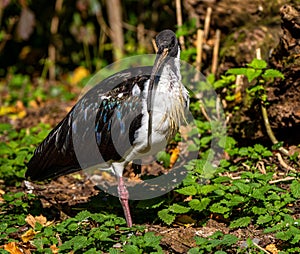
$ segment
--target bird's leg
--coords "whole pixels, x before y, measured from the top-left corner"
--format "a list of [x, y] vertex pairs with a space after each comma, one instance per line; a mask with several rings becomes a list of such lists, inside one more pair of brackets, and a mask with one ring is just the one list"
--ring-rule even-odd
[[128, 202], [129, 194], [127, 189], [124, 183], [123, 178], [124, 177], [119, 177], [118, 180], [118, 191], [119, 199], [123, 208], [125, 217], [126, 219], [127, 225], [128, 227], [132, 227], [132, 220], [130, 212], [130, 210]]

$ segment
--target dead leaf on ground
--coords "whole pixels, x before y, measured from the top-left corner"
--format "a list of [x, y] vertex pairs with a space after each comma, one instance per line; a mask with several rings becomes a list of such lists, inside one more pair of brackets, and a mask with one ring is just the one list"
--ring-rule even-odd
[[265, 249], [273, 254], [278, 254], [279, 252], [275, 244], [270, 244], [268, 245], [267, 245]]
[[27, 230], [24, 234], [22, 234], [21, 238], [24, 243], [26, 243], [33, 239], [36, 234], [36, 232], [32, 229]]
[[176, 219], [175, 223], [179, 225], [182, 225], [186, 227], [190, 227], [194, 225], [196, 222], [197, 221], [193, 219], [188, 215], [180, 215], [176, 217]]
[[51, 249], [53, 254], [57, 254], [59, 250], [59, 248], [55, 245], [51, 245], [50, 248]]
[[42, 215], [38, 216], [35, 216], [35, 217], [30, 214], [28, 215], [27, 216], [25, 220], [32, 228], [35, 228], [36, 221], [37, 222], [43, 226], [47, 226], [51, 224], [53, 222], [47, 221], [47, 218]]
[[11, 254], [23, 254], [23, 253], [19, 247], [18, 248], [18, 243], [14, 242], [10, 242], [10, 243], [4, 245], [4, 249], [10, 253]]

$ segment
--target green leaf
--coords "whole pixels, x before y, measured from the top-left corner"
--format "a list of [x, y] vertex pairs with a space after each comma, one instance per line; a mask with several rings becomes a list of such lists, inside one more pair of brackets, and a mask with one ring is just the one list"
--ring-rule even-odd
[[249, 82], [251, 82], [256, 78], [257, 78], [261, 75], [262, 71], [260, 70], [248, 69], [247, 72], [246, 76]]
[[249, 193], [251, 190], [251, 186], [248, 185], [250, 184], [246, 184], [239, 181], [233, 181], [233, 185], [237, 187], [239, 190], [241, 194], [249, 194]]
[[68, 227], [68, 230], [72, 231], [76, 231], [78, 228], [78, 224], [74, 222], [72, 223], [69, 225], [68, 225], [67, 229]]
[[215, 203], [210, 207], [210, 211], [214, 213], [220, 214], [224, 214], [230, 210], [228, 207], [226, 207], [219, 203]]
[[272, 220], [272, 216], [268, 214], [264, 215], [260, 215], [257, 220], [257, 224], [264, 224], [270, 222]]
[[188, 254], [197, 254], [202, 253], [204, 252], [200, 252], [200, 248], [196, 247], [192, 248], [188, 251]]
[[225, 73], [228, 74], [243, 75], [247, 77], [248, 81], [251, 82], [256, 78], [260, 76], [262, 72], [262, 70], [258, 70], [255, 68], [231, 68]]
[[294, 234], [294, 238], [291, 240], [291, 244], [295, 244], [299, 242], [300, 242], [300, 234], [296, 234], [295, 236]]
[[189, 206], [194, 210], [198, 211], [202, 211], [206, 209], [211, 200], [210, 198], [202, 198], [201, 200], [195, 199], [194, 199], [189, 202]]
[[92, 214], [88, 211], [84, 210], [84, 211], [79, 212], [75, 217], [76, 220], [81, 221], [82, 221], [90, 217], [91, 215]]
[[240, 204], [245, 202], [245, 198], [239, 195], [234, 194], [234, 196], [233, 194], [229, 200], [228, 199], [228, 204], [232, 205], [230, 206], [235, 206], [240, 205]]
[[229, 68], [231, 69], [227, 70], [226, 74], [242, 75], [246, 75], [247, 73], [248, 68]]
[[278, 70], [272, 69], [268, 69], [263, 73], [262, 77], [267, 80], [269, 79], [278, 78], [284, 79], [284, 75]]
[[174, 213], [183, 214], [183, 213], [187, 213], [190, 209], [190, 208], [177, 204], [174, 204], [167, 209], [171, 211]]
[[245, 217], [243, 217], [233, 221], [230, 224], [230, 228], [234, 228], [245, 227], [249, 225], [251, 221], [251, 217], [247, 216]]
[[167, 168], [170, 166], [170, 159], [171, 155], [168, 153], [164, 151], [160, 151], [156, 156], [158, 161], [162, 163], [163, 163], [164, 167]]
[[211, 141], [212, 137], [213, 136], [204, 136], [204, 137], [200, 139], [200, 146], [203, 147], [204, 147]]
[[155, 232], [146, 232], [144, 236], [143, 237], [145, 241], [147, 246], [153, 246], [151, 247], [158, 246], [159, 246], [161, 238], [163, 237], [161, 236], [157, 236], [153, 233]]
[[236, 144], [237, 143], [235, 139], [231, 137], [226, 136], [222, 136], [219, 141], [218, 144], [221, 147], [225, 149], [232, 149]]
[[82, 249], [89, 245], [89, 243], [87, 237], [83, 236], [76, 236], [74, 237], [68, 241], [64, 242], [60, 247], [60, 251], [65, 250], [74, 250], [74, 251]]
[[260, 59], [254, 58], [256, 59], [253, 59], [251, 63], [250, 63], [246, 65], [255, 69], [264, 69], [268, 66], [267, 65], [266, 61]]
[[284, 232], [280, 232], [276, 233], [275, 237], [276, 235], [276, 239], [277, 238], [281, 240], [286, 241], [288, 240], [293, 236], [291, 232], [289, 231], [282, 231]]
[[203, 187], [202, 185], [199, 191], [199, 195], [200, 194], [206, 195], [216, 190], [217, 188], [217, 186], [213, 185], [204, 185]]
[[246, 156], [250, 153], [249, 152], [247, 147], [242, 147], [238, 150], [240, 151], [238, 152], [240, 156]]
[[142, 253], [140, 252], [138, 247], [134, 245], [125, 245], [123, 248], [123, 249], [126, 254], [133, 254]]
[[5, 131], [10, 131], [12, 129], [12, 125], [7, 123], [0, 123], [0, 133], [3, 133]]
[[290, 186], [291, 191], [292, 195], [296, 198], [300, 198], [300, 182], [297, 180], [293, 180], [293, 181]]
[[265, 214], [267, 211], [267, 209], [266, 208], [262, 208], [255, 206], [253, 207], [252, 208], [252, 212], [257, 215]]
[[234, 235], [230, 234], [226, 234], [223, 239], [222, 242], [223, 245], [230, 246], [236, 243], [239, 239], [239, 238]]
[[174, 214], [170, 214], [170, 211], [168, 209], [164, 209], [158, 212], [158, 217], [165, 223], [169, 225], [174, 221], [176, 216]]
[[207, 245], [207, 244], [209, 240], [205, 238], [197, 236], [194, 237], [194, 238], [196, 242], [196, 243], [198, 246]]
[[197, 191], [198, 190], [194, 187], [196, 186], [191, 185], [191, 186], [184, 187], [180, 189], [176, 190], [176, 192], [177, 192], [184, 195], [196, 195]]

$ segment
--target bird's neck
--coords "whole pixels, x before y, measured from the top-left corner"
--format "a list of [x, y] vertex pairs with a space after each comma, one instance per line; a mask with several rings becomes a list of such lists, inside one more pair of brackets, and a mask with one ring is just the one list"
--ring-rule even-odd
[[[180, 49], [178, 46], [178, 52], [176, 57], [170, 57], [165, 65], [163, 66], [162, 71], [161, 79], [167, 78], [168, 80], [170, 76], [173, 76], [176, 80], [177, 81], [181, 81], [180, 64]], [[174, 76], [175, 74], [175, 78]]]

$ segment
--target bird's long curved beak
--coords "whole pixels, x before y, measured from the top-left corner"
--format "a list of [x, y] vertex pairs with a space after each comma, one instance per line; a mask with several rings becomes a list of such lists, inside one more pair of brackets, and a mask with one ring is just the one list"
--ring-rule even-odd
[[148, 93], [147, 110], [149, 114], [151, 112], [152, 104], [152, 97], [154, 85], [154, 80], [159, 70], [168, 54], [168, 48], [164, 48], [160, 54], [159, 49], [155, 61], [154, 66], [153, 66], [150, 78], [150, 81], [148, 89]]
[[152, 70], [149, 83], [148, 91], [147, 106], [147, 110], [149, 118], [148, 123], [148, 149], [145, 150], [147, 150], [151, 148], [151, 144], [152, 124], [152, 102], [153, 94], [155, 94], [154, 83], [155, 78], [157, 75], [159, 70], [168, 54], [168, 48], [165, 48], [161, 50], [160, 49], [158, 50], [154, 65], [152, 69]]

